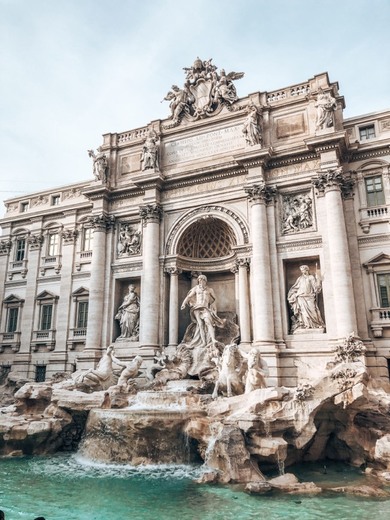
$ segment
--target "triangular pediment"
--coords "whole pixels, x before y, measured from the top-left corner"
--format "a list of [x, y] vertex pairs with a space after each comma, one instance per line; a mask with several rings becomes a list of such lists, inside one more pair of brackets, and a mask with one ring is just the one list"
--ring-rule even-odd
[[20, 304], [24, 302], [24, 300], [13, 294], [12, 294], [3, 300], [4, 305], [5, 304]]
[[56, 299], [59, 297], [46, 290], [43, 291], [37, 295], [36, 300], [51, 300]]
[[381, 253], [377, 255], [368, 261], [363, 264], [364, 267], [372, 267], [382, 265], [390, 265], [390, 255], [389, 255], [382, 252]]
[[80, 288], [73, 292], [72, 295], [74, 297], [88, 297], [89, 295], [89, 291], [88, 289], [84, 287], [80, 287]]

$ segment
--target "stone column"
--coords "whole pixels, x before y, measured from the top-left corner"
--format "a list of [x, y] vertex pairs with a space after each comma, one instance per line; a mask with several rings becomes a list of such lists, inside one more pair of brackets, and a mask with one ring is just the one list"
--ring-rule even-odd
[[248, 279], [249, 259], [243, 258], [237, 259], [238, 271], [238, 288], [239, 298], [238, 296], [239, 304], [239, 318], [241, 342], [241, 345], [245, 347], [249, 347], [251, 343], [250, 322], [250, 309], [249, 294]]
[[266, 205], [272, 198], [276, 192], [275, 188], [267, 187], [263, 180], [260, 183], [246, 188], [245, 190], [248, 195], [251, 206], [250, 210], [252, 242], [252, 298], [254, 309], [253, 317], [254, 329], [254, 343], [258, 345], [269, 345], [274, 343], [273, 303], [268, 232]]
[[181, 272], [181, 270], [174, 267], [170, 268], [165, 269], [170, 275], [169, 303], [169, 334], [168, 347], [174, 347], [178, 345], [179, 316], [179, 296], [178, 291], [179, 287], [178, 282], [178, 277]]
[[320, 172], [317, 178], [313, 179], [313, 183], [319, 193], [324, 195], [326, 213], [329, 255], [334, 299], [333, 300], [333, 308], [336, 319], [338, 339], [346, 336], [353, 332], [357, 333], [357, 323], [351, 272], [351, 268], [346, 227], [343, 208], [342, 194], [341, 190], [347, 188], [343, 178], [341, 167], [324, 172]]
[[88, 323], [85, 349], [81, 357], [94, 357], [99, 358], [102, 346], [102, 329], [104, 318], [103, 314], [104, 302], [105, 271], [106, 259], [106, 238], [107, 232], [114, 223], [114, 218], [103, 213], [90, 217], [89, 223], [94, 229], [90, 284], [89, 296]]
[[140, 207], [140, 215], [143, 222], [144, 229], [143, 238], [143, 273], [141, 287], [140, 337], [141, 346], [146, 347], [146, 346], [157, 347], [159, 343], [160, 294], [160, 277], [159, 254], [159, 240], [160, 222], [162, 215], [162, 210], [159, 204], [153, 203]]

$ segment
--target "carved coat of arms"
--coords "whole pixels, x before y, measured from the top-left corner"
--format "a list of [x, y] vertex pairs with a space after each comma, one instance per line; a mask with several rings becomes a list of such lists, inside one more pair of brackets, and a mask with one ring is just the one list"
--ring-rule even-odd
[[173, 85], [171, 90], [167, 94], [164, 99], [170, 101], [171, 117], [172, 122], [166, 126], [169, 128], [179, 125], [184, 116], [193, 121], [210, 116], [220, 111], [224, 105], [230, 110], [235, 110], [234, 104], [238, 99], [236, 90], [233, 81], [243, 77], [244, 73], [231, 72], [227, 75], [222, 68], [219, 73], [216, 66], [211, 63], [212, 59], [204, 61], [197, 58], [192, 66], [184, 69], [186, 73], [186, 80], [182, 89], [175, 85]]

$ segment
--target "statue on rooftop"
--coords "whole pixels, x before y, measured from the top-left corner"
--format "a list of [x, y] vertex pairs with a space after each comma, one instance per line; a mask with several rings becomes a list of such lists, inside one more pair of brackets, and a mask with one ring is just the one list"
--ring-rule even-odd
[[142, 170], [152, 169], [159, 170], [159, 154], [160, 140], [158, 134], [153, 130], [149, 130], [147, 136], [146, 140], [144, 142], [142, 150], [141, 157]]
[[243, 124], [242, 132], [244, 135], [246, 142], [249, 146], [257, 145], [262, 143], [262, 137], [260, 125], [260, 121], [261, 115], [258, 109], [255, 105], [252, 104], [247, 107], [247, 116]]
[[320, 130], [332, 127], [334, 126], [334, 112], [337, 107], [337, 103], [336, 99], [332, 96], [330, 92], [325, 93], [320, 87], [318, 90], [318, 94], [315, 106], [317, 108], [316, 127], [317, 130]]
[[170, 101], [171, 116], [172, 122], [164, 127], [169, 128], [179, 125], [184, 116], [192, 121], [212, 115], [221, 110], [224, 105], [230, 110], [236, 110], [234, 105], [238, 98], [235, 86], [233, 82], [243, 77], [244, 73], [231, 72], [227, 74], [224, 69], [217, 71], [217, 67], [212, 63], [212, 59], [203, 61], [198, 57], [192, 66], [184, 68], [186, 76], [186, 80], [182, 89], [174, 84], [164, 99]]
[[96, 153], [92, 150], [88, 150], [88, 154], [93, 160], [93, 173], [96, 181], [100, 180], [104, 183], [108, 183], [108, 176], [109, 170], [107, 156], [103, 151], [101, 145], [97, 149]]

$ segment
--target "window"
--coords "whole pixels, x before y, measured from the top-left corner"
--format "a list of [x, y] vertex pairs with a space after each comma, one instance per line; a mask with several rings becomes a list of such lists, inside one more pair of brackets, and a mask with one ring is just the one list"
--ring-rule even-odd
[[375, 129], [374, 125], [367, 125], [367, 126], [359, 128], [359, 132], [360, 140], [362, 141], [374, 138], [375, 136]]
[[19, 308], [17, 307], [10, 307], [8, 310], [7, 323], [7, 327], [6, 329], [8, 333], [12, 333], [17, 331], [18, 322], [18, 318]]
[[390, 307], [390, 273], [385, 273], [387, 274], [379, 274], [377, 275], [379, 294], [380, 306], [383, 307]]
[[51, 328], [52, 321], [53, 305], [51, 304], [43, 304], [41, 307], [40, 328], [40, 330], [50, 330]]
[[93, 236], [93, 229], [91, 228], [85, 228], [83, 231], [83, 251], [90, 251], [92, 250]]
[[60, 204], [60, 195], [53, 195], [51, 200], [51, 204], [52, 206], [56, 206]]
[[27, 212], [29, 207], [29, 203], [27, 202], [22, 202], [20, 205], [20, 212], [22, 213]]
[[77, 328], [87, 328], [88, 316], [88, 301], [80, 301], [79, 303], [78, 301], [77, 316]]
[[23, 261], [25, 257], [26, 244], [26, 240], [24, 239], [19, 239], [16, 241], [15, 260], [16, 261]]
[[383, 189], [382, 176], [377, 176], [371, 177], [365, 179], [366, 190], [367, 198], [367, 206], [374, 206], [381, 205], [385, 204], [385, 200], [384, 193]]
[[46, 378], [46, 366], [44, 365], [38, 365], [37, 367], [36, 365], [35, 382], [44, 382]]
[[53, 233], [48, 235], [48, 256], [52, 256], [53, 257], [58, 255], [59, 249], [59, 234], [57, 233]]

